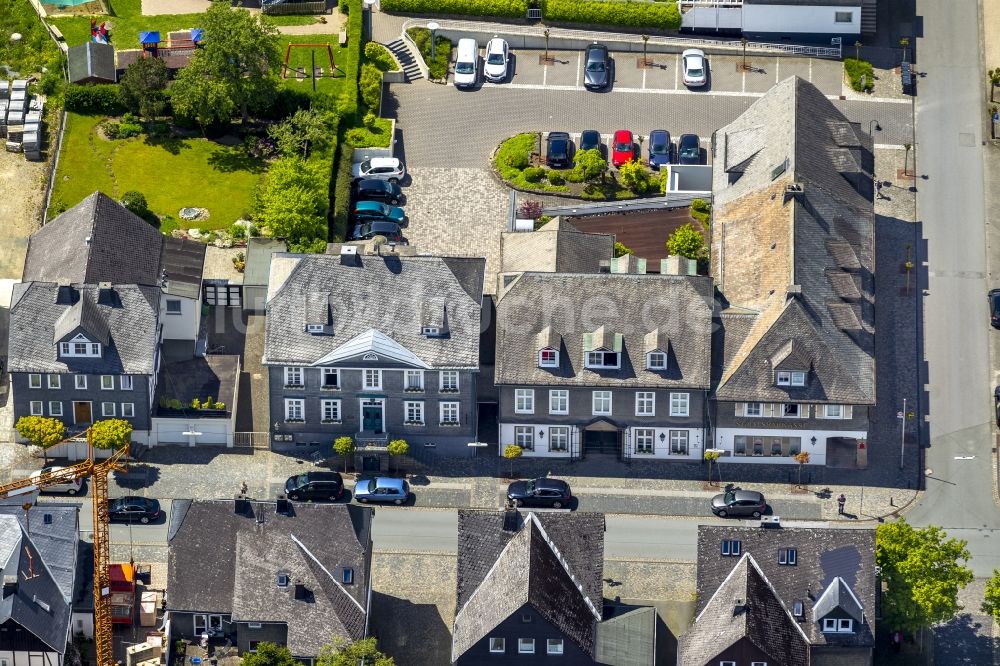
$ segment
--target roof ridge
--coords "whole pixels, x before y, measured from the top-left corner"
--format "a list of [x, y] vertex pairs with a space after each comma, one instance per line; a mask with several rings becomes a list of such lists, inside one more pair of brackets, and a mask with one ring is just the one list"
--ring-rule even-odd
[[560, 564], [583, 598], [588, 607], [595, 616], [599, 623], [602, 618], [602, 614], [592, 602], [575, 575], [571, 571], [568, 563], [552, 540], [548, 535], [535, 513], [533, 511], [528, 513], [528, 519], [536, 526], [544, 540]]
[[320, 562], [311, 552], [293, 533], [289, 532], [289, 537], [331, 580], [342, 593], [352, 601], [363, 614], [367, 614], [365, 610], [361, 605], [341, 584], [330, 572], [323, 563]]

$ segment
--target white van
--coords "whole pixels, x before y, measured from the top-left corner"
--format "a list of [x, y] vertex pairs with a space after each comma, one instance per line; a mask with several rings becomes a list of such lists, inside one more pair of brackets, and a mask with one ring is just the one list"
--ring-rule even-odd
[[479, 60], [478, 45], [475, 39], [469, 38], [465, 38], [458, 40], [457, 53], [453, 79], [455, 86], [459, 88], [475, 86], [478, 82]]

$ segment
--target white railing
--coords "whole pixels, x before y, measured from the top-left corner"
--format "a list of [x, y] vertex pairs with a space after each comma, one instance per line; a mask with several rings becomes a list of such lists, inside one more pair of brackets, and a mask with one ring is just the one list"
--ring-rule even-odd
[[426, 79], [430, 81], [429, 70], [416, 43], [407, 33], [407, 29], [411, 27], [426, 27], [426, 25], [418, 25], [427, 21], [418, 22], [411, 20], [404, 22], [401, 34], [401, 38], [410, 50], [414, 61], [420, 70], [422, 75]]

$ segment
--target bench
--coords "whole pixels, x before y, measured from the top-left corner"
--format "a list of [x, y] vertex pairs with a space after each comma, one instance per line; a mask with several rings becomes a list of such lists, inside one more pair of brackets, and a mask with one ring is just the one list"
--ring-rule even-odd
[[343, 47], [347, 45], [348, 38], [347, 31], [343, 29], [339, 34], [338, 42], [341, 47]]
[[901, 65], [901, 80], [903, 86], [910, 86], [912, 82], [912, 72], [911, 63], [907, 62], [903, 62]]

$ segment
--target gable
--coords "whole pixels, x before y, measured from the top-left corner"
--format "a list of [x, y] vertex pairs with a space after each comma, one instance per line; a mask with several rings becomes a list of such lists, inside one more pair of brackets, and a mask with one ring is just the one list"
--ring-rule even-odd
[[356, 367], [360, 365], [367, 367], [407, 367], [429, 369], [430, 365], [421, 360], [418, 356], [389, 336], [374, 329], [369, 329], [335, 348], [312, 364], [313, 366], [330, 367]]

